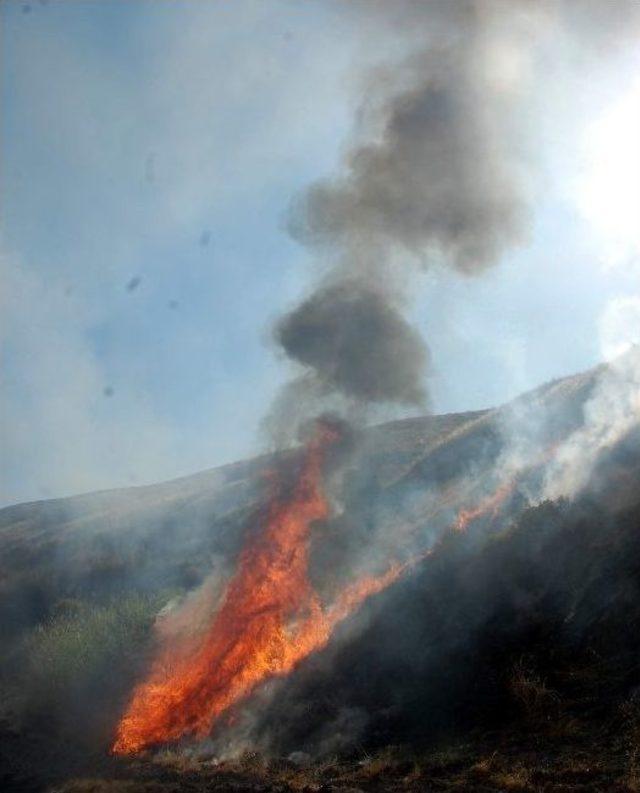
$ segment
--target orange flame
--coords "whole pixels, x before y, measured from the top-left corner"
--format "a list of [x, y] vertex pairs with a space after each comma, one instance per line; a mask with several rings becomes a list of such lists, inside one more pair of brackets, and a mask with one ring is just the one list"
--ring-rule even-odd
[[468, 509], [461, 509], [458, 514], [456, 521], [454, 525], [454, 529], [459, 532], [466, 531], [470, 523], [489, 514], [493, 517], [497, 516], [501, 506], [514, 489], [516, 485], [516, 479], [501, 484], [494, 492], [482, 501], [475, 507]]
[[521, 469], [513, 476], [499, 485], [493, 493], [488, 496], [473, 508], [459, 510], [453, 529], [462, 532], [466, 531], [470, 523], [480, 518], [490, 514], [492, 518], [496, 518], [504, 502], [515, 490], [519, 480], [524, 474], [542, 468], [555, 454], [559, 444], [553, 443], [544, 448], [529, 465]]
[[[151, 668], [148, 678], [135, 688], [126, 711], [117, 728], [113, 753], [130, 754], [186, 736], [206, 737], [222, 715], [249, 695], [261, 682], [290, 673], [300, 661], [327, 644], [336, 625], [353, 613], [368, 597], [385, 589], [413, 566], [436, 551], [437, 545], [404, 563], [394, 562], [383, 574], [361, 578], [346, 586], [329, 606], [324, 605], [308, 579], [310, 528], [313, 522], [328, 517], [330, 511], [322, 486], [322, 470], [327, 450], [339, 437], [336, 430], [321, 424], [315, 436], [308, 444], [295, 487], [286, 498], [275, 492], [266, 508], [261, 528], [242, 551], [236, 572], [227, 588], [219, 608], [205, 628], [207, 593], [203, 588], [193, 603], [178, 614], [177, 627], [166, 633], [162, 647]], [[461, 509], [451, 530], [464, 532], [471, 522], [486, 515], [498, 516], [501, 505], [517, 486], [517, 475], [499, 485], [495, 491], [473, 508]], [[552, 448], [530, 467], [536, 468], [553, 453]]]
[[185, 735], [206, 736], [214, 724], [231, 706], [245, 698], [262, 682], [270, 678], [287, 674], [305, 657], [326, 645], [335, 626], [357, 608], [365, 599], [390, 585], [414, 562], [393, 565], [382, 575], [363, 578], [347, 586], [329, 608], [324, 607], [308, 579], [310, 524], [329, 515], [329, 507], [322, 489], [322, 469], [327, 448], [338, 439], [336, 431], [326, 426], [320, 429], [307, 448], [295, 488], [285, 501], [274, 495], [268, 505], [261, 531], [242, 551], [237, 570], [208, 629], [196, 647], [177, 647], [170, 641], [153, 664], [148, 678], [135, 688], [126, 712], [118, 726], [112, 752], [122, 754], [131, 754], [153, 745], [178, 739]]

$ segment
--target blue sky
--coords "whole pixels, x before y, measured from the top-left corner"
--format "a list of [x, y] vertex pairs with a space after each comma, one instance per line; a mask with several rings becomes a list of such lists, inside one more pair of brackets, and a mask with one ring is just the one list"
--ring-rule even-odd
[[[303, 292], [313, 276], [308, 254], [288, 238], [282, 224], [290, 199], [308, 183], [335, 170], [355, 119], [357, 76], [364, 61], [382, 61], [395, 44], [381, 35], [375, 46], [354, 19], [336, 3], [242, 0], [238, 3], [99, 0], [2, 2], [2, 159], [1, 190], [3, 282], [2, 313], [2, 504], [166, 479], [248, 456], [265, 448], [259, 424], [278, 388], [292, 372], [269, 342], [269, 327]], [[434, 411], [472, 409], [498, 403], [545, 380], [595, 364], [602, 356], [601, 321], [610, 303], [634, 292], [636, 270], [603, 267], [603, 249], [567, 185], [580, 178], [577, 133], [626, 87], [629, 64], [615, 64], [590, 89], [590, 100], [548, 114], [529, 246], [514, 252], [490, 273], [475, 280], [435, 271], [417, 281], [413, 318], [428, 339], [434, 362], [430, 385]]]

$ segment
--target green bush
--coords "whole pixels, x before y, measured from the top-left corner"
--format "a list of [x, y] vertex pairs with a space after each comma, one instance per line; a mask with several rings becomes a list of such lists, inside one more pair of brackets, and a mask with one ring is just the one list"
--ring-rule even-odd
[[55, 729], [69, 725], [75, 729], [112, 721], [140, 671], [146, 656], [154, 618], [164, 598], [139, 595], [128, 596], [100, 605], [74, 601], [73, 607], [57, 610], [56, 615], [33, 630], [23, 646], [24, 663], [22, 672], [25, 716], [45, 721]]

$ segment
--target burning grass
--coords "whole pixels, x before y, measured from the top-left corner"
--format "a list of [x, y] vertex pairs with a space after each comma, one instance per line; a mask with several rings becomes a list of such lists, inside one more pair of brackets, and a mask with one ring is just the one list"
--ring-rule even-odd
[[[310, 525], [320, 538], [330, 506], [322, 491], [322, 459], [310, 457], [287, 488], [278, 489], [254, 529], [252, 550], [240, 556], [237, 572], [197, 638], [213, 655], [204, 656], [191, 695], [171, 702], [196, 708], [177, 713], [177, 732], [154, 734], [143, 746], [173, 735], [206, 734], [228, 711], [218, 686], [231, 682], [235, 706], [262, 681], [288, 674], [268, 691], [277, 695], [245, 703], [253, 721], [250, 746], [265, 748], [265, 756], [254, 752], [234, 760], [179, 741], [155, 754], [109, 758], [107, 750], [136, 678], [143, 686], [157, 681], [147, 672], [162, 655], [150, 653], [150, 626], [163, 597], [145, 598], [123, 590], [122, 598], [65, 600], [47, 606], [48, 617], [21, 642], [13, 663], [38, 715], [29, 729], [0, 722], [0, 754], [25, 755], [27, 764], [48, 766], [47, 748], [57, 742], [59, 751], [93, 754], [80, 772], [77, 765], [44, 770], [49, 780], [78, 776], [64, 791], [159, 790], [344, 790], [638, 790], [638, 719], [635, 698], [640, 628], [639, 504], [616, 513], [613, 487], [606, 508], [587, 499], [573, 504], [547, 502], [518, 514], [522, 504], [497, 483], [496, 496], [489, 492], [467, 533], [450, 531], [428, 559], [404, 579], [404, 567], [392, 564], [381, 577], [344, 587], [344, 576], [321, 599], [308, 568]], [[361, 619], [341, 626], [337, 642], [327, 642], [335, 627], [374, 593], [379, 596], [362, 608]], [[179, 658], [162, 680], [183, 681]], [[286, 573], [284, 589], [274, 585], [272, 572]], [[206, 676], [204, 707], [195, 695]], [[38, 729], [36, 758], [27, 745]], [[454, 499], [447, 504], [451, 516], [462, 505]], [[192, 663], [191, 646], [180, 651]], [[260, 674], [247, 673], [257, 659]], [[107, 764], [102, 777], [93, 762]], [[361, 504], [357, 518], [368, 515]]]
[[361, 578], [344, 587], [331, 605], [325, 607], [308, 579], [310, 525], [329, 516], [329, 506], [323, 488], [323, 467], [328, 449], [340, 438], [337, 429], [328, 424], [320, 424], [307, 447], [292, 491], [276, 488], [260, 518], [260, 530], [252, 536], [240, 555], [237, 572], [229, 584], [220, 607], [202, 636], [183, 637], [179, 643], [169, 638], [154, 661], [149, 677], [138, 686], [118, 727], [113, 752], [126, 754], [193, 734], [202, 738], [209, 734], [214, 724], [236, 703], [247, 697], [260, 683], [273, 677], [286, 675], [303, 659], [327, 644], [336, 625], [352, 613], [367, 597], [385, 588], [399, 577], [405, 566], [393, 564], [381, 576]]

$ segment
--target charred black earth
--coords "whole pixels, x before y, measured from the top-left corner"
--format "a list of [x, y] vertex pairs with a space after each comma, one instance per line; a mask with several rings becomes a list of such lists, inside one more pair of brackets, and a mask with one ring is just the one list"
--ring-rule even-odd
[[[9, 507], [0, 512], [0, 634], [2, 643], [0, 705], [0, 790], [128, 791], [227, 790], [640, 790], [640, 444], [634, 427], [602, 451], [587, 483], [572, 499], [530, 499], [537, 475], [533, 466], [498, 510], [492, 510], [467, 531], [442, 531], [432, 553], [341, 625], [326, 649], [307, 658], [290, 676], [271, 685], [270, 696], [259, 696], [230, 732], [238, 741], [250, 734], [252, 747], [226, 760], [214, 742], [163, 747], [134, 758], [112, 757], [107, 750], [132, 687], [148, 667], [155, 615], [168, 602], [197, 587], [211, 571], [231, 569], [261, 496], [260, 473], [274, 462], [267, 457], [217, 469], [166, 484]], [[505, 427], [524, 411], [543, 417], [543, 447], [565, 437], [584, 421], [584, 409], [602, 372], [602, 368], [549, 384], [500, 409], [405, 420], [365, 430], [348, 472], [344, 510], [326, 529], [334, 541], [314, 561], [312, 573], [318, 578], [330, 567], [339, 578], [342, 568], [379, 528], [378, 514], [390, 525], [410, 522], [416, 529], [454, 522], [459, 503], [453, 500], [426, 514], [416, 492], [453, 493], [460, 482], [479, 482], [504, 451]]]

